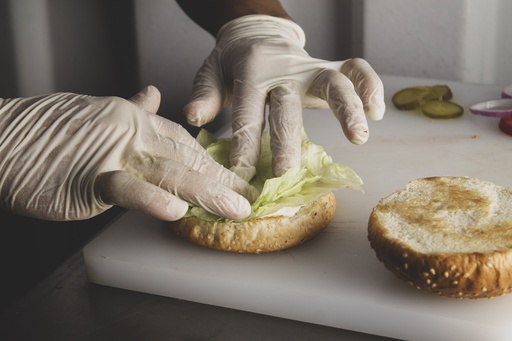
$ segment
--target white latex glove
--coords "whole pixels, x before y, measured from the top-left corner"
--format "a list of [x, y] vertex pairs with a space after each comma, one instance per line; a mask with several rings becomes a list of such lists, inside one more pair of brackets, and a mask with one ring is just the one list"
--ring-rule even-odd
[[274, 175], [279, 176], [292, 167], [300, 166], [300, 148], [302, 128], [302, 108], [330, 108], [339, 121], [346, 136], [352, 142], [358, 145], [367, 141], [369, 134], [365, 114], [371, 119], [378, 120], [382, 118], [385, 108], [382, 82], [368, 63], [361, 59], [331, 62], [310, 57], [304, 49], [305, 37], [301, 28], [290, 20], [262, 15], [252, 15], [238, 18], [224, 25], [218, 33], [216, 46], [196, 75], [192, 98], [184, 109], [188, 122], [193, 125], [200, 126], [213, 120], [223, 107], [232, 104], [233, 145], [231, 155], [232, 169], [248, 181], [253, 175], [259, 154], [261, 133], [265, 123], [265, 104], [269, 100], [269, 117]]
[[250, 203], [244, 197], [254, 196], [255, 189], [231, 172], [215, 162], [183, 127], [156, 115], [160, 102], [160, 92], [154, 87], [147, 87], [129, 101], [118, 97], [96, 97], [66, 93], [61, 93], [37, 97], [0, 100], [0, 206], [16, 213], [46, 220], [72, 220], [85, 219], [96, 215], [115, 205], [142, 211], [163, 220], [177, 220], [185, 214], [189, 202], [203, 207], [209, 211], [233, 219], [242, 219], [250, 213]]

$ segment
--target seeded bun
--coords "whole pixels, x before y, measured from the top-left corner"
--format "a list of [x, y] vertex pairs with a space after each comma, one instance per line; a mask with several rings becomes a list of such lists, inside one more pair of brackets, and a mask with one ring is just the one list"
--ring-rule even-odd
[[218, 250], [243, 253], [264, 253], [282, 250], [293, 247], [313, 238], [326, 228], [333, 218], [336, 208], [336, 202], [334, 193], [330, 193], [304, 206], [293, 216], [270, 216], [241, 222], [209, 221], [202, 220], [195, 217], [188, 217], [171, 223], [171, 229], [178, 235], [196, 244]]
[[378, 258], [388, 269], [401, 279], [421, 290], [455, 298], [491, 298], [512, 292], [512, 189], [500, 187], [494, 184], [467, 177], [431, 177], [418, 179], [410, 182], [402, 189], [380, 200], [370, 215], [368, 229], [368, 239]]

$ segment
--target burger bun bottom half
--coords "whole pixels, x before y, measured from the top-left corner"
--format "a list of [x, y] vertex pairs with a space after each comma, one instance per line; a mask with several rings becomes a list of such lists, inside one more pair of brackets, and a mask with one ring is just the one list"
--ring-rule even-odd
[[283, 250], [299, 245], [313, 238], [326, 228], [333, 219], [336, 209], [336, 201], [334, 193], [329, 193], [301, 207], [293, 216], [279, 215], [274, 215], [242, 221], [230, 221], [222, 220], [212, 221], [202, 220], [193, 216], [183, 218], [170, 224], [171, 229], [178, 235], [195, 244], [217, 250], [242, 253], [265, 253]]

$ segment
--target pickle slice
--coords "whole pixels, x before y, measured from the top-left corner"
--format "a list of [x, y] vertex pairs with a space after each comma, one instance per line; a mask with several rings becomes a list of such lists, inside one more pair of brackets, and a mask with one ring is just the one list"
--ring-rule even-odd
[[429, 101], [436, 100], [450, 100], [453, 96], [450, 88], [446, 85], [435, 85], [433, 86], [416, 86], [403, 89], [397, 92], [392, 98], [392, 103], [400, 110], [413, 110], [419, 108]]
[[444, 101], [450, 100], [453, 98], [453, 94], [450, 88], [446, 85], [435, 85], [430, 87], [431, 89], [431, 95], [433, 96], [429, 96], [429, 99], [434, 100], [446, 100]]
[[392, 96], [392, 101], [396, 108], [400, 110], [412, 110], [416, 109], [420, 107], [425, 103], [424, 99], [430, 92], [429, 87], [419, 86], [414, 87], [406, 88], [399, 91]]
[[463, 107], [453, 102], [444, 100], [436, 100], [428, 102], [422, 106], [422, 110], [423, 114], [431, 118], [440, 119], [446, 119], [460, 117], [463, 113]]

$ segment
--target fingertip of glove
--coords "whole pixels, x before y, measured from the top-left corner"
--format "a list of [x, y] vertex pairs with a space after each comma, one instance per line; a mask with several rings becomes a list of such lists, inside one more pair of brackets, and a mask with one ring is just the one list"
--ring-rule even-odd
[[205, 124], [210, 122], [215, 117], [215, 113], [212, 113], [208, 105], [201, 101], [195, 101], [187, 104], [183, 109], [183, 113], [188, 123], [194, 126], [199, 127]]
[[382, 101], [373, 101], [373, 102], [366, 105], [364, 109], [368, 118], [372, 120], [377, 121], [382, 119], [384, 115], [386, 106], [385, 105], [385, 104], [382, 99]]
[[350, 140], [353, 144], [357, 145], [361, 145], [367, 142], [368, 138], [369, 135], [367, 133], [366, 136], [358, 136]]
[[157, 87], [151, 84], [147, 86], [141, 90], [150, 96], [161, 96], [161, 94]]
[[171, 201], [170, 199], [167, 204], [166, 211], [166, 215], [164, 220], [171, 221], [175, 221], [181, 219], [187, 212], [189, 207], [187, 202], [184, 201], [173, 196]]
[[158, 111], [160, 105], [161, 99], [161, 93], [156, 87], [152, 85], [147, 85], [149, 86], [144, 87], [141, 91], [130, 98], [130, 100], [144, 110], [154, 114]]
[[358, 145], [363, 144], [368, 140], [369, 136], [369, 134], [368, 127], [361, 125], [354, 127], [351, 128], [350, 131], [348, 138], [351, 143]]
[[230, 212], [226, 214], [227, 219], [240, 220], [247, 218], [250, 215], [251, 211], [251, 205], [247, 199], [243, 198], [243, 199], [237, 202], [235, 206]]
[[187, 123], [195, 127], [200, 127], [204, 124], [199, 119], [195, 118], [191, 118], [188, 116], [186, 116]]
[[285, 174], [289, 170], [293, 168], [299, 168], [301, 164], [301, 158], [300, 154], [297, 155], [285, 154], [283, 155], [277, 155], [273, 157], [272, 166], [273, 174], [275, 177], [279, 177]]

